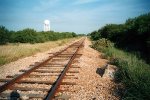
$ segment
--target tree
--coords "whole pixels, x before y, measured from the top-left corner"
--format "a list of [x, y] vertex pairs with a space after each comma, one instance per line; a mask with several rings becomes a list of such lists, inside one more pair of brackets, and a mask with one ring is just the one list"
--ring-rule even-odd
[[77, 36], [77, 34], [73, 32], [72, 31], [72, 36], [75, 37]]
[[9, 42], [10, 35], [8, 30], [3, 26], [0, 26], [0, 44], [7, 44], [5, 43]]
[[38, 38], [37, 40], [37, 34], [35, 30], [27, 28], [27, 29], [22, 30], [15, 33], [14, 33], [12, 37], [14, 41], [12, 42], [16, 42], [27, 43], [33, 43], [37, 42]]
[[93, 40], [97, 40], [101, 37], [101, 33], [100, 35], [97, 31], [93, 31], [90, 35]]
[[139, 52], [141, 53], [141, 56], [144, 56], [148, 58], [148, 61], [150, 61], [150, 43], [150, 13], [149, 13], [137, 17], [128, 19], [124, 24], [108, 24], [98, 30], [98, 32], [96, 31], [92, 32], [90, 35], [93, 40], [98, 40], [100, 38], [105, 38], [110, 40], [115, 43], [115, 47], [116, 46], [123, 49], [130, 51]]

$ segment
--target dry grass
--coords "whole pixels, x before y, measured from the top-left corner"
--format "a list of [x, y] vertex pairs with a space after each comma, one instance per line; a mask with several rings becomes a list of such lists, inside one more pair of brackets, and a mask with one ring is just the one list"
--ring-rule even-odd
[[24, 43], [25, 44], [19, 43], [12, 44], [2, 45], [0, 47], [0, 66], [5, 64], [16, 60], [20, 58], [30, 56], [36, 54], [38, 52], [43, 52], [55, 47], [60, 46], [61, 46], [72, 41], [76, 39], [77, 38], [72, 38], [70, 39], [64, 39], [56, 41], [52, 41], [43, 43], [38, 43], [34, 44]]

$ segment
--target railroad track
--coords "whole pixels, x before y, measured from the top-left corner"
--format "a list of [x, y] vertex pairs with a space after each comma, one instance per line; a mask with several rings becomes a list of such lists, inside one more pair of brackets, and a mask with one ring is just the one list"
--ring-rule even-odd
[[75, 82], [78, 77], [75, 76], [76, 73], [79, 73], [78, 68], [81, 68], [75, 65], [76, 61], [77, 63], [77, 58], [78, 58], [83, 54], [79, 54], [79, 52], [84, 45], [84, 38], [82, 38], [82, 39], [70, 45], [62, 50], [58, 51], [60, 52], [51, 53], [51, 57], [50, 55], [49, 58], [43, 61], [44, 62], [37, 63], [26, 70], [21, 70], [19, 71], [23, 73], [21, 74], [17, 74], [13, 76], [8, 76], [4, 79], [0, 79], [0, 99], [10, 99], [14, 98], [33, 99], [41, 99], [50, 100], [54, 99], [56, 95], [58, 92], [67, 91], [67, 89], [62, 90], [61, 91], [60, 86], [65, 85], [76, 85], [76, 82]]

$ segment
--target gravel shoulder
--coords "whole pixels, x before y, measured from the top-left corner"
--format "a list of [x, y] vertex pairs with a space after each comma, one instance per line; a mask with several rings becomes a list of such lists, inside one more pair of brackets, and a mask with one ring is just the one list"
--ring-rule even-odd
[[120, 98], [115, 96], [114, 88], [118, 86], [112, 81], [112, 80], [108, 78], [104, 78], [100, 76], [97, 72], [98, 69], [106, 65], [108, 61], [100, 58], [101, 54], [101, 53], [91, 48], [90, 49], [91, 42], [87, 39], [86, 38], [84, 49], [83, 47], [82, 54], [84, 54], [80, 57], [78, 65], [79, 66], [81, 67], [79, 71], [80, 73], [76, 76], [78, 76], [78, 78], [76, 82], [78, 85], [71, 86], [70, 89], [72, 91], [76, 91], [71, 93], [64, 92], [64, 95], [68, 95], [70, 96], [70, 100], [120, 100], [118, 99]]

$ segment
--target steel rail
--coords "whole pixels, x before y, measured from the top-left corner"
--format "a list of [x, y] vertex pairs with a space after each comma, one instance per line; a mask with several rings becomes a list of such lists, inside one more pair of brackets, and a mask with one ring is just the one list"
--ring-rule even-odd
[[52, 100], [54, 98], [55, 94], [57, 91], [62, 82], [62, 81], [65, 76], [73, 61], [76, 57], [77, 54], [79, 50], [83, 44], [85, 39], [83, 39], [81, 44], [79, 45], [77, 50], [76, 51], [70, 59], [70, 60], [67, 65], [66, 65], [64, 70], [62, 72], [60, 76], [61, 77], [58, 77], [57, 81], [56, 81], [50, 90], [48, 94], [45, 99], [46, 100]]
[[73, 43], [62, 50], [53, 54], [53, 56], [51, 56], [47, 59], [40, 63], [36, 65], [32, 68], [20, 75], [9, 81], [1, 86], [0, 87], [0, 93], [1, 93], [6, 90], [10, 88], [11, 88], [11, 86], [17, 82], [19, 82], [22, 78], [27, 77], [30, 73], [34, 71], [38, 68], [44, 65], [53, 58], [57, 56], [72, 46], [80, 41], [82, 40], [80, 40], [78, 41]]

